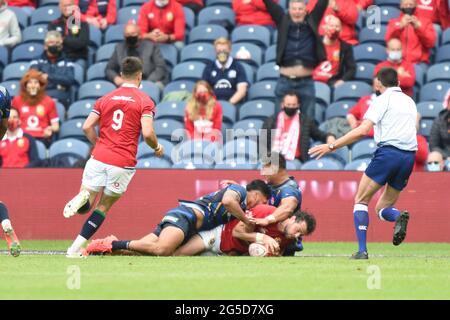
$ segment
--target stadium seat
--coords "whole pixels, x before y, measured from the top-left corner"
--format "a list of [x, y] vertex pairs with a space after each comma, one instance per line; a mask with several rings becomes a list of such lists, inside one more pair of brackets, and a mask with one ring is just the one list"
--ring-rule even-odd
[[157, 110], [155, 119], [171, 119], [183, 122], [185, 113], [186, 103], [185, 101], [165, 101], [167, 102], [163, 102], [159, 103], [156, 107], [156, 111]]
[[194, 81], [186, 80], [180, 80], [176, 81], [173, 81], [166, 85], [163, 92], [163, 97], [164, 97], [169, 93], [173, 91], [187, 91], [190, 93], [192, 93], [193, 88], [195, 84], [195, 82]]
[[59, 2], [59, 0], [39, 0], [39, 7], [50, 6], [58, 6]]
[[79, 118], [84, 119], [89, 115], [93, 108], [95, 104], [95, 100], [91, 99], [87, 99], [85, 100], [80, 100], [73, 103], [72, 103], [67, 111], [67, 120]]
[[275, 91], [276, 82], [274, 81], [263, 81], [255, 83], [250, 87], [250, 88], [248, 92], [248, 99], [251, 100], [256, 100], [265, 99], [269, 100], [273, 102], [275, 101], [275, 95], [274, 91]]
[[387, 27], [383, 25], [380, 26], [375, 28], [364, 27], [361, 31], [360, 31], [358, 36], [359, 38], [359, 42], [362, 43], [378, 43], [382, 45], [386, 43], [384, 38], [385, 36]]
[[392, 6], [398, 8], [399, 5], [399, 1], [397, 0], [375, 0], [375, 5], [382, 6]]
[[331, 159], [323, 158], [324, 159], [316, 160], [310, 160], [306, 162], [302, 165], [301, 170], [341, 170], [344, 168], [343, 167], [340, 163], [336, 161]]
[[237, 122], [233, 125], [234, 135], [236, 137], [246, 137], [259, 136], [259, 131], [262, 127], [263, 123], [263, 121], [259, 119], [247, 119], [245, 120], [241, 120]]
[[174, 146], [172, 153], [172, 160], [174, 164], [178, 164], [181, 162], [185, 163], [187, 162], [191, 162], [195, 165], [201, 165], [205, 164], [212, 165], [216, 160], [220, 160], [222, 157], [222, 148], [221, 144], [203, 140], [188, 140]]
[[50, 146], [49, 151], [49, 156], [51, 163], [55, 163], [56, 158], [64, 158], [65, 161], [59, 163], [64, 163], [64, 165], [58, 165], [56, 166], [72, 167], [76, 162], [80, 160], [85, 159], [89, 156], [90, 150], [90, 146], [86, 143], [82, 141], [75, 139], [71, 139], [69, 138], [56, 141]]
[[86, 76], [86, 80], [88, 81], [97, 80], [105, 80], [106, 76], [105, 71], [107, 63], [105, 60], [104, 62], [100, 62], [92, 65], [88, 68]]
[[104, 42], [105, 44], [109, 43], [113, 43], [120, 42], [124, 41], [124, 29], [125, 25], [123, 24], [120, 24], [116, 25], [112, 25], [108, 27], [105, 34], [105, 38]]
[[87, 82], [80, 86], [79, 90], [78, 91], [78, 99], [90, 99], [88, 98], [96, 99], [116, 89], [116, 86], [110, 82], [101, 80], [94, 80], [96, 81], [91, 81]]
[[178, 163], [174, 164], [173, 163], [172, 169], [194, 170], [203, 169], [213, 169], [214, 167], [214, 165], [213, 164], [203, 163], [198, 163], [195, 161], [191, 161], [187, 159], [184, 159]]
[[349, 171], [365, 171], [367, 168], [371, 160], [371, 158], [365, 158], [361, 159], [355, 160], [347, 164], [344, 168], [344, 170]]
[[447, 28], [442, 34], [441, 41], [441, 45], [443, 45], [450, 44], [450, 28]]
[[209, 24], [218, 24], [218, 21], [225, 20], [233, 26], [235, 25], [235, 13], [231, 8], [223, 6], [213, 6], [209, 7], [206, 7], [201, 10], [198, 15], [198, 25]]
[[122, 0], [122, 7], [135, 6], [141, 6], [147, 2], [147, 0]]
[[23, 61], [30, 62], [29, 61], [37, 58], [43, 53], [44, 47], [42, 44], [35, 42], [31, 43], [26, 43], [20, 44], [15, 47], [12, 52], [11, 58], [11, 62], [14, 62]]
[[255, 67], [259, 67], [262, 64], [263, 52], [261, 48], [251, 43], [243, 43], [233, 44], [232, 49], [232, 55], [236, 60], [244, 62], [249, 64]]
[[351, 157], [352, 161], [355, 160], [363, 158], [372, 157], [372, 156], [375, 151], [377, 147], [376, 142], [372, 139], [364, 139], [357, 142], [352, 146], [351, 151]]
[[325, 107], [326, 107], [330, 104], [331, 96], [331, 92], [330, 88], [327, 84], [317, 81], [314, 82], [314, 83], [316, 95], [316, 102], [320, 103], [321, 104]]
[[425, 78], [425, 72], [424, 68], [420, 65], [418, 64], [414, 64], [414, 68], [416, 76], [415, 84], [419, 90], [422, 85], [423, 85]]
[[257, 140], [255, 139], [237, 138], [239, 139], [229, 141], [224, 145], [223, 150], [224, 160], [240, 159], [245, 159], [254, 162], [258, 161], [258, 147]]
[[104, 61], [108, 61], [112, 55], [115, 49], [116, 45], [116, 43], [110, 43], [108, 44], [103, 45], [97, 50], [96, 55], [96, 60], [95, 58], [96, 63]]
[[302, 163], [299, 160], [295, 159], [293, 160], [287, 160], [286, 163], [286, 168], [288, 171], [297, 170], [301, 170]]
[[254, 67], [253, 67], [249, 64], [245, 62], [243, 61], [245, 60], [241, 60], [240, 63], [244, 70], [246, 75], [247, 81], [249, 81], [250, 85], [251, 86], [254, 82], [255, 74]]
[[427, 82], [438, 81], [450, 81], [450, 62], [445, 62], [447, 63], [440, 63], [432, 65], [428, 68], [427, 73]]
[[223, 117], [223, 121], [228, 123], [231, 125], [233, 125], [236, 120], [236, 106], [227, 101], [221, 100], [218, 102], [221, 104]]
[[[154, 156], [155, 152], [154, 151], [151, 147], [147, 145], [147, 143], [143, 141], [139, 143], [137, 153], [137, 159], [139, 159], [146, 158]], [[164, 153], [163, 157], [169, 160], [171, 159], [172, 151], [173, 147], [174, 147], [173, 143], [168, 140], [162, 138], [157, 141], [162, 145], [164, 149]]]
[[191, 61], [187, 62], [183, 62], [176, 65], [173, 69], [171, 75], [172, 81], [181, 80], [189, 80], [196, 81], [202, 78], [203, 72], [205, 68], [205, 64], [201, 62]]
[[172, 167], [172, 163], [168, 160], [164, 158], [152, 157], [148, 157], [150, 158], [144, 158], [137, 161], [136, 168], [141, 169], [168, 169]]
[[185, 6], [183, 6], [184, 15], [185, 17], [185, 21], [186, 31], [188, 31], [188, 33], [191, 29], [195, 27], [195, 13], [189, 8]]
[[256, 81], [273, 80], [277, 81], [280, 76], [279, 70], [279, 66], [274, 63], [276, 62], [270, 62], [262, 65], [258, 68], [256, 77]]
[[101, 30], [93, 25], [89, 24], [89, 41], [90, 41], [89, 45], [95, 48], [97, 48], [101, 47], [102, 43], [102, 34]]
[[272, 45], [265, 51], [265, 57], [264, 61], [265, 63], [274, 62], [276, 61], [276, 44]]
[[29, 26], [29, 18], [30, 17], [29, 13], [22, 9], [22, 7], [10, 6], [8, 6], [8, 9], [12, 10], [15, 14], [17, 18], [19, 25], [22, 30]]
[[390, 20], [397, 18], [400, 14], [400, 10], [398, 8], [390, 6], [382, 6], [384, 7], [380, 7], [381, 13], [381, 23], [385, 25], [387, 25], [388, 24]]
[[382, 61], [386, 60], [387, 56], [386, 49], [385, 47], [379, 44], [375, 43], [365, 43], [353, 47], [354, 53], [354, 57], [356, 62], [367, 62], [376, 64]]
[[184, 124], [181, 122], [171, 119], [162, 119], [158, 120], [154, 120], [154, 130], [158, 137], [163, 138], [170, 141], [173, 141], [172, 136], [174, 134], [179, 137], [182, 136], [185, 132]]
[[325, 114], [325, 119], [328, 120], [332, 118], [337, 117], [346, 118], [348, 111], [352, 108], [355, 103], [353, 100], [343, 100], [335, 102], [334, 102], [329, 105], [326, 109]]
[[435, 59], [435, 63], [445, 62], [446, 61], [450, 61], [450, 44], [446, 44], [438, 48], [436, 54]]
[[131, 21], [133, 21], [137, 24], [139, 16], [140, 6], [128, 6], [122, 8], [118, 10], [117, 15], [117, 24], [122, 24], [126, 25], [127, 24]]
[[193, 61], [197, 61], [205, 63], [209, 63], [210, 61], [214, 61], [216, 57], [216, 53], [213, 45], [209, 43], [193, 43], [195, 44], [190, 44], [184, 47], [181, 51], [180, 58], [180, 62]]
[[423, 102], [417, 103], [417, 110], [420, 114], [423, 119], [433, 119], [437, 117], [439, 113], [439, 112], [443, 110], [443, 107], [442, 102], [438, 101], [425, 101]]
[[369, 84], [372, 84], [373, 80], [373, 75], [375, 67], [375, 65], [370, 63], [360, 62], [358, 63], [357, 64], [356, 73], [354, 79], [355, 80], [363, 81]]
[[242, 159], [238, 158], [239, 159], [227, 159], [223, 162], [215, 165], [215, 169], [222, 170], [255, 170], [257, 167], [257, 162], [254, 162], [254, 163], [246, 161], [246, 159]]
[[263, 49], [267, 49], [271, 43], [271, 38], [270, 31], [266, 27], [259, 25], [242, 25], [244, 26], [239, 26], [234, 29], [231, 34], [231, 40], [234, 45], [241, 42], [250, 43], [257, 45]]
[[5, 87], [8, 91], [11, 96], [15, 96], [19, 95], [20, 87], [20, 82], [16, 80], [11, 80], [13, 81], [5, 81], [0, 84]]
[[248, 102], [247, 102], [242, 105], [239, 110], [239, 120], [242, 120], [250, 118], [259, 119], [264, 120], [274, 115], [275, 111], [275, 103], [265, 100], [253, 100]]
[[77, 140], [87, 141], [87, 139], [83, 131], [82, 126], [83, 128], [84, 119], [73, 119], [62, 122], [60, 129], [59, 135], [59, 139], [70, 138], [79, 139]]
[[207, 7], [214, 6], [226, 6], [231, 8], [231, 2], [228, 0], [206, 0], [206, 5]]
[[45, 39], [45, 37], [47, 33], [47, 26], [45, 25], [33, 25], [26, 28], [22, 31], [22, 43], [30, 42], [34, 42], [43, 43]]
[[31, 15], [31, 25], [43, 24], [47, 25], [50, 22], [57, 19], [61, 16], [61, 13], [58, 6], [44, 6], [46, 7], [41, 7], [34, 10]]
[[0, 70], [5, 66], [7, 65], [9, 61], [8, 56], [9, 55], [8, 50], [5, 46], [0, 46]]
[[74, 72], [74, 76], [76, 81], [78, 85], [80, 85], [84, 83], [84, 74], [85, 70], [82, 66], [77, 63], [73, 63]]
[[363, 96], [368, 95], [372, 93], [372, 87], [368, 84], [364, 82], [358, 81], [348, 81], [338, 87], [334, 89], [334, 97], [333, 101], [337, 101], [345, 99], [358, 99]]
[[331, 159], [337, 161], [343, 165], [344, 166], [349, 162], [350, 156], [349, 148], [346, 146], [343, 147], [338, 149], [333, 152], [326, 155], [321, 159]]
[[206, 42], [210, 43], [221, 37], [228, 38], [228, 31], [223, 27], [219, 25], [211, 24], [210, 25], [206, 24], [207, 25], [200, 25], [195, 27], [190, 31], [189, 36], [189, 43]]
[[433, 123], [433, 119], [423, 119], [420, 121], [420, 125], [419, 132], [420, 134], [426, 137], [429, 137], [431, 130], [432, 125]]
[[420, 92], [420, 101], [437, 101], [442, 102], [445, 96], [445, 95], [450, 88], [450, 82], [438, 81], [436, 82], [428, 83], [422, 86]]
[[278, 38], [278, 31], [276, 28], [272, 33], [271, 41], [271, 45], [276, 45]]
[[38, 156], [40, 160], [44, 160], [47, 159], [47, 149], [43, 142], [38, 140], [35, 140], [38, 154]]
[[54, 99], [55, 101], [56, 108], [60, 123], [64, 122], [66, 119], [66, 109], [62, 103]]
[[161, 54], [165, 60], [171, 70], [178, 62], [178, 51], [176, 47], [172, 44], [159, 44], [159, 47]]
[[29, 67], [29, 63], [25, 62], [15, 62], [17, 63], [12, 63], [6, 66], [3, 71], [3, 81], [12, 80], [18, 80], [22, 79], [23, 75], [28, 71]]
[[156, 104], [160, 102], [160, 94], [161, 96], [160, 88], [153, 82], [146, 80], [145, 80], [141, 82], [141, 84], [140, 89], [144, 92], [150, 97], [152, 98], [152, 99], [155, 103]]

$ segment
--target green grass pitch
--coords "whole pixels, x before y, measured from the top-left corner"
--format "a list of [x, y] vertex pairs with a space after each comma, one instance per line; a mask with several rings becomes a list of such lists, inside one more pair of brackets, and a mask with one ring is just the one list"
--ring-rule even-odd
[[[280, 299], [450, 299], [450, 244], [403, 244], [398, 248], [386, 243], [369, 244], [370, 261], [350, 261], [347, 256], [355, 250], [355, 243], [305, 243], [305, 249], [299, 257], [283, 258], [223, 257], [90, 257], [86, 259], [68, 259], [61, 255], [32, 255], [24, 254], [17, 258], [0, 253], [0, 299]], [[66, 241], [22, 241], [23, 250], [64, 250], [70, 243]], [[0, 250], [6, 249], [6, 242], [0, 242]]]

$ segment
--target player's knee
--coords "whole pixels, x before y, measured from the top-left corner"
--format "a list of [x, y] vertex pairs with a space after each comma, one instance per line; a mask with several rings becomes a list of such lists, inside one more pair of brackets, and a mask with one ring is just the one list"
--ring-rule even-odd
[[160, 245], [156, 247], [155, 251], [155, 255], [160, 256], [171, 256], [173, 254], [173, 250], [170, 248], [166, 246], [162, 246]]

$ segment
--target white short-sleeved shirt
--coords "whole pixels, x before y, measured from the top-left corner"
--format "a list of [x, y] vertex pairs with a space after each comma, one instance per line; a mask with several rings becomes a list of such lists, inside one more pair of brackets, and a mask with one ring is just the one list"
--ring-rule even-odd
[[365, 113], [364, 118], [373, 122], [375, 126], [374, 129], [374, 140], [380, 146], [390, 145], [402, 150], [409, 151], [413, 151], [417, 150], [417, 134], [416, 127], [417, 109], [415, 102], [407, 95], [403, 93], [399, 87], [390, 87], [381, 95], [374, 99], [367, 112]]

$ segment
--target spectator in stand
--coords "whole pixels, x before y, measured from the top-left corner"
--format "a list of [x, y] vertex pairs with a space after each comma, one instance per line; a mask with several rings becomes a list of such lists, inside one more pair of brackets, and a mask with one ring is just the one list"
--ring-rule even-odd
[[426, 167], [427, 171], [431, 172], [435, 172], [446, 171], [445, 162], [443, 157], [441, 153], [436, 151], [432, 151], [434, 152], [430, 152], [427, 158], [427, 165]]
[[30, 69], [25, 74], [21, 80], [20, 87], [20, 95], [16, 96], [12, 101], [12, 106], [20, 111], [20, 118], [23, 130], [28, 134], [41, 141], [48, 147], [49, 147], [55, 135], [59, 130], [59, 119], [56, 108], [55, 102], [46, 93], [47, 80], [42, 73], [34, 69]]
[[182, 5], [175, 0], [150, 0], [141, 7], [138, 23], [141, 30], [141, 37], [156, 43], [173, 43], [179, 50], [184, 46], [185, 28], [185, 18]]
[[81, 20], [98, 28], [104, 30], [110, 25], [114, 25], [116, 23], [117, 13], [117, 9], [116, 0], [99, 1], [95, 0], [79, 0], [78, 3], [80, 10], [81, 16]]
[[4, 46], [10, 48], [11, 48], [18, 44], [21, 40], [21, 32], [16, 15], [12, 10], [8, 9], [8, 5], [4, 0], [0, 0], [0, 46]]
[[352, 0], [355, 2], [357, 9], [359, 12], [362, 11], [367, 10], [368, 7], [372, 5], [374, 1], [372, 0]]
[[185, 126], [189, 139], [200, 140], [204, 140], [217, 141], [221, 138], [222, 118], [222, 108], [220, 104], [216, 99], [213, 91], [210, 85], [205, 80], [200, 80], [195, 85], [193, 89], [192, 98], [187, 103], [185, 113]]
[[245, 71], [240, 63], [231, 57], [231, 42], [225, 38], [219, 38], [214, 42], [215, 50], [217, 55], [215, 61], [211, 62], [205, 67], [202, 78], [210, 84], [214, 91], [215, 95], [218, 100], [225, 100], [234, 105], [241, 103], [246, 96], [247, 90], [249, 84], [246, 77]]
[[[338, 17], [341, 21], [342, 25], [342, 30], [340, 35], [340, 39], [352, 45], [358, 44], [358, 37], [356, 31], [356, 25], [358, 18], [358, 10], [354, 0], [329, 0], [329, 4], [321, 21], [319, 27], [319, 31], [320, 35], [325, 35], [325, 26], [330, 16], [334, 16]], [[312, 12], [316, 5], [319, 0], [309, 0], [307, 7], [308, 12]]]
[[428, 20], [429, 22], [434, 23], [441, 25], [442, 29], [446, 29], [446, 28], [450, 27], [450, 16], [449, 5], [448, 0], [418, 0], [417, 5], [417, 12], [418, 16]]
[[[282, 100], [281, 111], [275, 116], [270, 117], [265, 120], [262, 129], [265, 129], [267, 133], [267, 150], [279, 152], [284, 156], [286, 160], [292, 160], [297, 159], [304, 162], [310, 159], [308, 153], [311, 139], [328, 143], [333, 143], [335, 139], [334, 135], [321, 131], [312, 119], [300, 112], [300, 98], [294, 90], [285, 94]], [[273, 138], [270, 130], [276, 130]]]
[[[61, 13], [61, 17], [49, 23], [48, 28], [49, 31], [56, 30], [63, 36], [63, 51], [67, 59], [72, 62], [76, 62], [84, 68], [87, 66], [89, 38], [89, 28], [87, 23], [81, 21], [79, 7], [75, 4], [75, 0], [60, 0], [59, 6]], [[71, 19], [71, 17], [75, 17], [75, 19]]]
[[391, 38], [387, 44], [387, 60], [376, 65], [374, 72], [374, 78], [380, 69], [384, 67], [391, 67], [397, 71], [401, 89], [406, 94], [413, 97], [413, 89], [415, 82], [416, 77], [415, 72], [414, 66], [409, 62], [403, 59], [402, 44], [400, 40], [396, 38]]
[[432, 24], [427, 20], [416, 15], [416, 0], [401, 0], [400, 5], [401, 13], [399, 17], [389, 21], [385, 38], [387, 43], [391, 38], [397, 38], [401, 40], [405, 60], [411, 63], [419, 63], [430, 64], [430, 49], [434, 47], [436, 38], [436, 33]]
[[[275, 24], [271, 16], [268, 12], [263, 0], [232, 0], [232, 7], [236, 15], [236, 22], [238, 26], [243, 25], [250, 25], [250, 24], [266, 26], [271, 31], [275, 30]], [[278, 2], [278, 0], [274, 0], [274, 2]]]
[[48, 81], [47, 88], [47, 94], [63, 103], [67, 108], [71, 102], [71, 94], [70, 92], [71, 86], [76, 84], [74, 73], [73, 63], [68, 60], [63, 52], [63, 40], [61, 34], [57, 31], [49, 31], [46, 36], [44, 46], [44, 51], [39, 59], [30, 62], [30, 68], [35, 69], [42, 72], [44, 79]]
[[204, 6], [204, 1], [202, 0], [177, 0], [177, 2], [178, 2], [185, 7], [187, 7], [191, 9], [197, 15]]
[[9, 6], [22, 7], [29, 7], [36, 8], [36, 1], [34, 0], [9, 0], [5, 1], [7, 2]]
[[134, 56], [140, 58], [143, 63], [143, 79], [155, 82], [162, 90], [168, 81], [168, 73], [166, 64], [158, 46], [155, 44], [147, 40], [139, 39], [140, 31], [139, 26], [133, 23], [128, 23], [124, 29], [124, 37], [125, 41], [117, 44], [113, 53], [108, 62], [106, 69], [106, 76], [108, 80], [115, 83], [118, 87], [122, 85], [124, 81], [120, 74], [120, 67], [123, 59], [129, 56]]
[[441, 153], [444, 159], [450, 160], [450, 89], [447, 93], [443, 103], [445, 109], [441, 111], [434, 121], [431, 130], [429, 138], [430, 151], [435, 152], [435, 151]]
[[318, 65], [315, 69], [313, 75], [313, 80], [327, 83], [331, 86], [336, 87], [343, 84], [346, 81], [352, 80], [356, 72], [356, 64], [353, 55], [353, 50], [351, 45], [339, 39], [339, 35], [341, 31], [341, 21], [336, 16], [330, 16], [325, 25], [325, 34], [323, 38], [323, 42], [327, 55], [327, 60]]
[[5, 136], [0, 142], [0, 168], [21, 168], [38, 166], [40, 162], [37, 149], [36, 143], [33, 137], [23, 131], [20, 127], [21, 124], [19, 112], [16, 108], [11, 108], [10, 115], [8, 122], [8, 128]]

